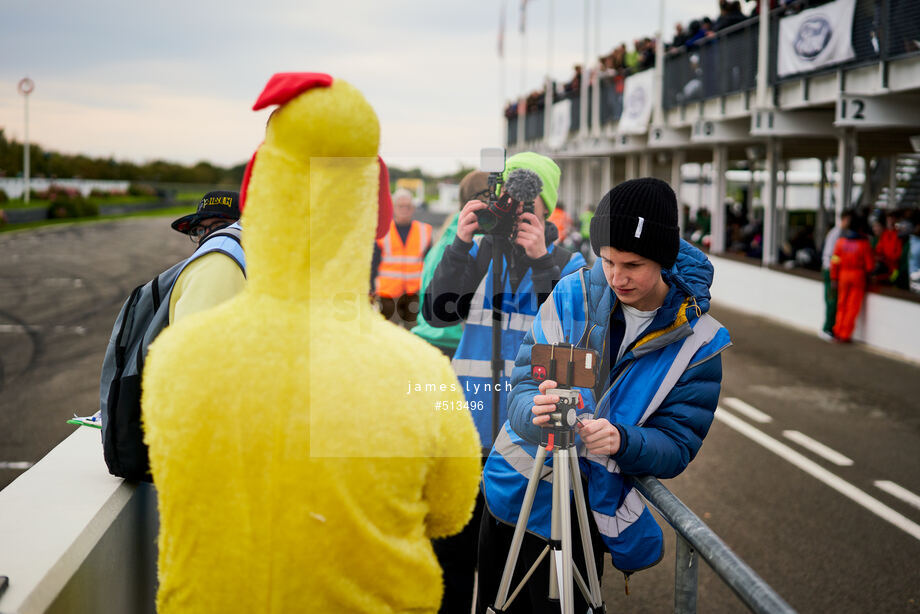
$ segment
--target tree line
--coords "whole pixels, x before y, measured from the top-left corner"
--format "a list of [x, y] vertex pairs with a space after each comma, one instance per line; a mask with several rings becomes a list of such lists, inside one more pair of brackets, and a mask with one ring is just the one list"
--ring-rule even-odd
[[[30, 173], [31, 177], [100, 179], [145, 182], [189, 183], [219, 185], [238, 185], [242, 182], [246, 161], [230, 167], [220, 167], [204, 161], [189, 166], [162, 160], [156, 160], [140, 164], [107, 158], [95, 158], [80, 154], [72, 155], [47, 150], [34, 143], [30, 143]], [[0, 177], [13, 177], [22, 175], [24, 144], [6, 136], [0, 127]], [[393, 181], [403, 177], [423, 178], [428, 183], [443, 180], [458, 182], [471, 169], [464, 167], [454, 173], [438, 177], [425, 174], [420, 168], [404, 169], [389, 167], [390, 177]]]

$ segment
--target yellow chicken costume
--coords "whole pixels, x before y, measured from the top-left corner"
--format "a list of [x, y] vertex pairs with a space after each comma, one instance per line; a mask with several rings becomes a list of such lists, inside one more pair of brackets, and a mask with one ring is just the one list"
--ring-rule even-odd
[[251, 166], [242, 221], [249, 279], [243, 292], [219, 307], [192, 315], [165, 330], [150, 347], [143, 383], [143, 418], [160, 512], [158, 609], [159, 613], [436, 612], [442, 595], [441, 573], [429, 540], [458, 532], [470, 518], [480, 476], [480, 443], [449, 361], [433, 347], [386, 321], [368, 305], [368, 284], [377, 211], [379, 125], [375, 114], [362, 95], [348, 83], [315, 73], [287, 73], [273, 76], [256, 107], [281, 104], [268, 121], [266, 137]]

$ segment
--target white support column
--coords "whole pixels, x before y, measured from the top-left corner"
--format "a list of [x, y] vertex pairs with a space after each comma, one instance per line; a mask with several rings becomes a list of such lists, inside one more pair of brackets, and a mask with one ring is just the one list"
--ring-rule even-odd
[[837, 185], [835, 223], [839, 221], [842, 212], [852, 207], [854, 160], [856, 153], [856, 134], [854, 128], [848, 127], [842, 130], [838, 138], [838, 168], [839, 178]]
[[777, 259], [775, 235], [776, 237], [775, 217], [777, 190], [777, 172], [780, 143], [772, 138], [768, 138], [766, 145], [766, 162], [764, 186], [762, 195], [763, 209], [763, 229], [762, 238], [763, 254], [762, 261], [764, 265], [775, 264]]
[[567, 178], [564, 203], [570, 207], [574, 205], [576, 196], [577, 168], [578, 162], [574, 159], [568, 159], [566, 162], [566, 170]]
[[598, 62], [591, 102], [592, 106], [592, 121], [591, 134], [596, 137], [600, 136], [601, 130], [600, 103], [600, 72], [602, 68], [599, 59], [601, 52], [601, 12], [602, 0], [595, 0], [594, 7], [594, 59]]
[[584, 42], [584, 54], [580, 84], [580, 101], [579, 137], [587, 137], [589, 132], [588, 119], [589, 98], [588, 94], [589, 90], [588, 86], [589, 82], [589, 55], [590, 51], [589, 30], [590, 21], [589, 8], [589, 0], [584, 0], [584, 28], [583, 32]]
[[814, 236], [816, 245], [820, 251], [825, 236], [828, 228], [827, 219], [826, 197], [827, 189], [827, 177], [826, 164], [824, 158], [819, 158], [820, 170], [820, 176], [819, 191], [816, 215], [815, 232]]
[[591, 92], [592, 121], [591, 122], [591, 135], [595, 137], [599, 137], [601, 133], [600, 100], [601, 85], [600, 82], [600, 65], [598, 65], [598, 72], [595, 78], [594, 86]]
[[655, 47], [656, 61], [653, 69], [653, 83], [652, 94], [653, 98], [652, 119], [652, 125], [663, 125], [665, 121], [663, 105], [664, 67], [665, 50], [664, 49], [664, 16], [665, 0], [659, 0], [659, 27], [656, 36]]
[[652, 176], [652, 154], [647, 151], [639, 155], [639, 177], [647, 177]]
[[758, 48], [756, 88], [756, 99], [758, 108], [766, 108], [768, 105], [768, 77], [770, 28], [769, 30], [770, 0], [760, 0], [760, 12]]
[[526, 93], [522, 93], [521, 97], [518, 102], [518, 115], [517, 138], [517, 145], [519, 150], [522, 151], [525, 149], [525, 143], [526, 111]]
[[778, 199], [776, 209], [777, 213], [776, 232], [776, 244], [779, 249], [788, 239], [788, 181], [789, 161], [781, 155], [779, 164], [782, 171], [782, 176], [781, 191], [782, 197]]
[[898, 156], [893, 154], [890, 158], [890, 163], [888, 189], [888, 196], [886, 204], [886, 208], [890, 211], [896, 208], [897, 204], [897, 174]]
[[638, 156], [634, 154], [629, 154], [625, 156], [625, 180], [635, 179], [639, 177], [638, 160]]
[[676, 150], [672, 153], [671, 160], [671, 174], [670, 183], [677, 196], [678, 208], [678, 223], [681, 230], [681, 236], [684, 236], [684, 230], [686, 227], [686, 214], [683, 202], [681, 198], [682, 181], [681, 174], [681, 170], [686, 158], [686, 152], [683, 150]]
[[601, 165], [600, 182], [601, 180], [600, 190], [601, 194], [605, 194], [608, 191], [613, 188], [613, 175], [612, 168], [613, 158], [610, 156], [603, 156], [601, 159]]
[[704, 208], [708, 209], [708, 206], [704, 204], [705, 171], [704, 164], [700, 163], [698, 164], [697, 187], [697, 191], [696, 212]]
[[716, 254], [723, 253], [726, 247], [725, 242], [726, 219], [725, 204], [727, 192], [726, 174], [728, 169], [728, 147], [724, 143], [714, 146], [713, 157], [713, 192], [711, 215], [710, 252]]
[[580, 211], [595, 198], [594, 194], [592, 165], [593, 159], [585, 158], [581, 161], [582, 167], [581, 179], [582, 183], [581, 197], [580, 202], [569, 205], [569, 213], [574, 216], [574, 211]]

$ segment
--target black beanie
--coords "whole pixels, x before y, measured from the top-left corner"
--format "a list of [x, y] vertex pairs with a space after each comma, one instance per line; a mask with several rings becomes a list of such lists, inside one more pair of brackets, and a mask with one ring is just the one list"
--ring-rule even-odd
[[647, 177], [625, 181], [611, 189], [600, 201], [590, 227], [590, 239], [594, 253], [599, 256], [601, 247], [609, 246], [621, 251], [632, 252], [659, 263], [664, 269], [670, 269], [676, 261], [680, 244], [676, 195], [668, 183], [655, 178]]

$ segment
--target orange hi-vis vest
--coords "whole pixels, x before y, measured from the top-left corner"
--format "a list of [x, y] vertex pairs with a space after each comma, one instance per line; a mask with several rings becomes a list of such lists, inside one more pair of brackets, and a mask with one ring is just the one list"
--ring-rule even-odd
[[381, 259], [376, 282], [378, 295], [382, 297], [395, 298], [408, 294], [418, 294], [420, 289], [424, 255], [430, 244], [432, 235], [432, 227], [428, 224], [413, 220], [404, 245], [395, 222], [391, 222], [389, 233], [384, 238], [377, 241], [381, 251]]

